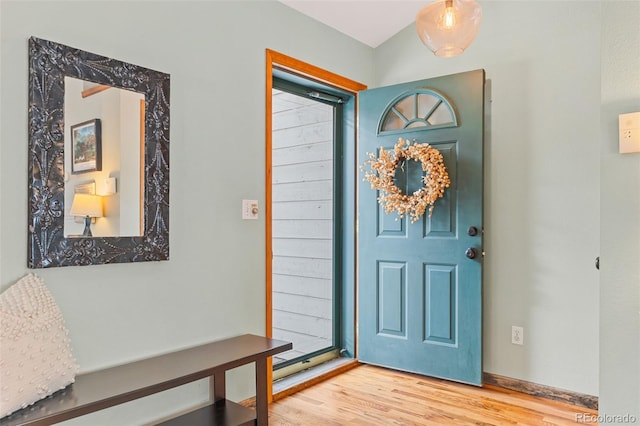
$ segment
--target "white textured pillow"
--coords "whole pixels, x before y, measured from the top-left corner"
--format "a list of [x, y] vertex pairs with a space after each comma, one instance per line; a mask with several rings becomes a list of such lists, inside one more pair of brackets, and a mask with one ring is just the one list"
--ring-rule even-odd
[[22, 278], [0, 295], [0, 418], [26, 407], [74, 382], [78, 367], [72, 355], [67, 330], [60, 310], [41, 278], [32, 273]]

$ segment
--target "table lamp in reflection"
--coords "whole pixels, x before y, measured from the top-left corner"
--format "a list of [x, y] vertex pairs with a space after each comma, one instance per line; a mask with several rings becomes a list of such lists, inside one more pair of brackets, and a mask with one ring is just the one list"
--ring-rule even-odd
[[85, 237], [91, 237], [92, 235], [90, 227], [92, 218], [103, 217], [103, 204], [101, 196], [89, 194], [76, 193], [74, 196], [71, 209], [70, 214], [74, 216], [80, 216], [84, 217], [85, 228], [82, 235]]

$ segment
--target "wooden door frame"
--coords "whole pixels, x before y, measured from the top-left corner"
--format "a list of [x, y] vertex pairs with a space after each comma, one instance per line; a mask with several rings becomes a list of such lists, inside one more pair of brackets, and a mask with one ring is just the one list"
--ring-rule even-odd
[[[266, 256], [265, 260], [266, 304], [266, 326], [265, 333], [266, 337], [272, 337], [272, 260], [273, 256], [272, 239], [272, 111], [273, 68], [277, 68], [336, 88], [354, 95], [357, 99], [358, 91], [367, 89], [367, 86], [355, 81], [270, 49], [266, 49], [265, 92], [265, 207], [265, 246]], [[273, 367], [271, 358], [268, 358], [268, 374], [267, 381], [269, 402], [273, 400], [272, 389], [272, 375]]]

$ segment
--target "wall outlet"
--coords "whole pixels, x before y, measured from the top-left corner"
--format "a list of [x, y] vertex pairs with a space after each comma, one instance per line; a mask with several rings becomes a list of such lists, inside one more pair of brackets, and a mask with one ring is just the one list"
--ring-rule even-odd
[[524, 341], [524, 334], [523, 327], [517, 326], [512, 326], [511, 340], [512, 344], [521, 345], [523, 345]]

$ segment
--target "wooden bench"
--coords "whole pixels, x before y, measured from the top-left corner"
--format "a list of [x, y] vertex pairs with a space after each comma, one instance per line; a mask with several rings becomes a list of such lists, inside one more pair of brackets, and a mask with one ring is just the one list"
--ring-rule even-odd
[[[190, 425], [240, 425], [249, 424], [268, 425], [267, 358], [292, 348], [292, 343], [247, 334], [98, 371], [78, 375], [72, 385], [30, 406], [0, 420], [0, 426], [29, 425], [50, 425], [140, 398], [210, 376], [210, 404], [162, 423], [165, 426]], [[256, 385], [256, 410], [226, 400], [225, 371], [250, 363], [255, 363]]]

